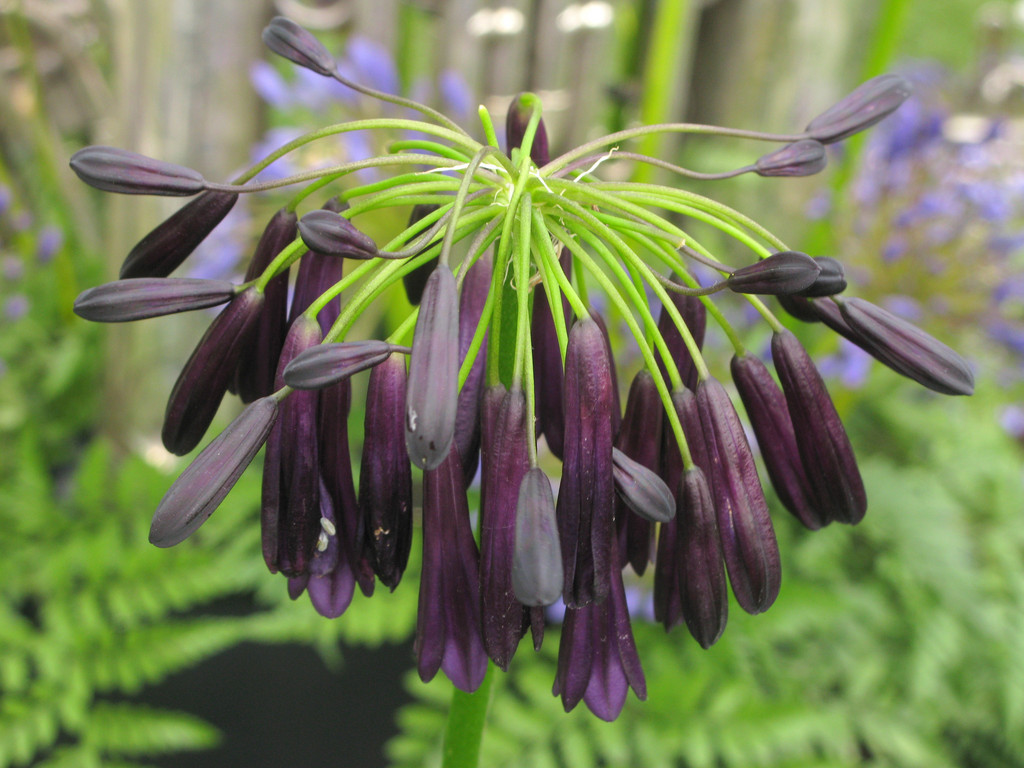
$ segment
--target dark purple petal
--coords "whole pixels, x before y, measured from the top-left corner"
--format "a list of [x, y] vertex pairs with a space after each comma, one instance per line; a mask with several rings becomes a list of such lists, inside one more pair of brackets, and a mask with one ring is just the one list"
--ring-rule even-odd
[[482, 448], [480, 550], [482, 634], [485, 649], [492, 660], [506, 671], [524, 630], [524, 607], [516, 598], [512, 582], [512, 573], [516, 527], [516, 508], [521, 483], [530, 466], [528, 450], [526, 397], [522, 389], [514, 388], [505, 392]]
[[149, 541], [159, 547], [169, 547], [181, 542], [195, 531], [212, 513], [222, 501], [265, 442], [278, 415], [278, 403], [273, 397], [267, 397], [253, 403], [204, 449], [182, 473], [167, 492], [157, 507], [151, 525]]
[[180, 265], [225, 217], [236, 203], [238, 195], [227, 192], [210, 190], [204, 192], [184, 206], [155, 228], [133, 247], [121, 267], [119, 278], [167, 277]]
[[435, 269], [425, 288], [416, 327], [410, 360], [406, 407], [406, 447], [413, 464], [423, 469], [435, 469], [445, 458], [454, 438], [457, 409], [459, 359], [458, 354], [459, 338], [458, 299], [454, 277], [448, 265], [441, 264]]
[[351, 603], [354, 592], [355, 577], [351, 568], [347, 562], [342, 559], [334, 570], [323, 576], [309, 576], [306, 587], [312, 604], [319, 614], [327, 618], [337, 618], [341, 616]]
[[285, 17], [274, 17], [263, 31], [262, 38], [265, 45], [273, 52], [305, 68], [324, 76], [331, 76], [336, 70], [336, 62], [320, 42], [307, 30]]
[[310, 250], [324, 255], [345, 257], [355, 259], [368, 259], [379, 255], [379, 250], [372, 239], [360, 231], [344, 216], [329, 210], [320, 209], [309, 212], [298, 221], [298, 229], [303, 242]]
[[[680, 333], [666, 310], [662, 308], [659, 315], [658, 328], [675, 363], [685, 386], [691, 390], [695, 389], [697, 381], [697, 369]], [[698, 349], [702, 349], [706, 328], [706, 308], [700, 298], [669, 292], [669, 297], [677, 309], [695, 341]], [[663, 363], [660, 352], [656, 351], [655, 356], [663, 376], [667, 379], [668, 375]], [[672, 280], [678, 283], [678, 277], [673, 274]]]
[[109, 283], [86, 290], [75, 299], [74, 312], [84, 319], [96, 322], [126, 322], [210, 307], [225, 303], [235, 295], [237, 289], [233, 283], [226, 281], [183, 278], [139, 278]]
[[829, 523], [828, 509], [813, 504], [814, 496], [799, 451], [785, 396], [764, 364], [752, 355], [733, 356], [731, 364], [732, 376], [751, 423], [770, 479], [782, 504], [809, 529], [816, 530]]
[[842, 140], [875, 124], [893, 112], [909, 97], [912, 89], [910, 83], [902, 77], [894, 74], [883, 74], [867, 81], [809, 123], [805, 131], [808, 136], [826, 144]]
[[[289, 270], [286, 269], [268, 281], [264, 293], [265, 299], [254, 341], [242, 352], [235, 375], [235, 389], [242, 400], [247, 402], [273, 392], [277, 366], [287, 330], [287, 313]], [[257, 279], [287, 245], [294, 241], [297, 235], [297, 219], [295, 214], [282, 208], [277, 211], [265, 227], [246, 272], [245, 282]]]
[[320, 389], [349, 378], [356, 373], [372, 368], [387, 359], [392, 351], [392, 347], [388, 342], [377, 340], [358, 341], [324, 344], [303, 351], [284, 369], [284, 381], [287, 385], [297, 389]]
[[798, 293], [812, 286], [822, 270], [817, 261], [806, 254], [794, 250], [775, 253], [760, 261], [736, 270], [725, 281], [730, 290], [739, 293], [767, 295], [774, 295]]
[[364, 517], [366, 547], [375, 572], [382, 583], [392, 589], [398, 584], [408, 561], [412, 537], [412, 482], [411, 469], [404, 443], [404, 412], [406, 393], [406, 374], [404, 357], [396, 355], [384, 361], [371, 372], [367, 393], [359, 489], [359, 506]]
[[[506, 137], [508, 154], [511, 155], [512, 149], [521, 147], [525, 132], [533, 110], [524, 103], [524, 94], [519, 94], [511, 101], [506, 118]], [[530, 152], [531, 158], [537, 166], [542, 166], [548, 163], [550, 158], [547, 132], [542, 118], [536, 129]]]
[[939, 393], [954, 395], [971, 395], [974, 389], [974, 375], [968, 363], [955, 351], [917, 327], [882, 308], [858, 298], [850, 298], [838, 304], [843, 318], [855, 336], [854, 341], [871, 355], [897, 372]]
[[802, 291], [798, 292], [801, 297], [821, 297], [835, 295], [844, 291], [847, 286], [844, 270], [841, 263], [832, 257], [823, 256], [814, 258], [822, 270], [812, 285]]
[[184, 455], [196, 447], [212, 421], [234, 373], [241, 351], [255, 333], [264, 295], [253, 288], [249, 288], [237, 296], [211, 324], [182, 370], [171, 392], [166, 409], [162, 433], [163, 443], [167, 450], [178, 455]]
[[[426, 282], [436, 266], [440, 257], [434, 257], [411, 271], [403, 275], [403, 284], [409, 302], [415, 306], [420, 303]], [[439, 206], [435, 204], [420, 204], [413, 207], [407, 226], [411, 226], [437, 210]]]
[[614, 484], [619, 496], [632, 511], [651, 522], [663, 523], [672, 519], [675, 514], [675, 498], [663, 480], [652, 470], [633, 460], [616, 448], [612, 450]]
[[593, 318], [582, 318], [570, 329], [566, 357], [564, 394], [565, 436], [563, 474], [556, 507], [565, 573], [564, 598], [567, 605], [574, 607], [605, 599], [608, 595], [610, 575], [619, 565], [609, 558], [614, 536], [614, 487], [612, 467], [612, 414], [616, 409], [613, 378], [605, 334]]
[[854, 525], [863, 518], [868, 502], [851, 444], [822, 379], [809, 355], [790, 331], [774, 333], [772, 340], [772, 355], [787, 403], [800, 455], [812, 495], [812, 503], [822, 521], [836, 520]]
[[555, 504], [550, 481], [540, 468], [532, 467], [524, 476], [520, 486], [516, 505], [515, 542], [512, 570], [512, 586], [517, 599], [524, 605], [534, 607], [552, 605], [561, 595], [563, 583], [563, 568], [555, 512]]
[[78, 151], [70, 158], [70, 166], [82, 181], [97, 189], [124, 194], [142, 194], [172, 196], [190, 196], [205, 191], [205, 181], [201, 174], [194, 170], [175, 164], [158, 160], [127, 150], [105, 146], [89, 146]]
[[697, 466], [683, 474], [677, 515], [678, 555], [680, 560], [678, 573], [682, 615], [692, 635], [705, 650], [715, 643], [725, 629], [728, 613], [728, 594], [715, 510], [706, 478]]
[[[463, 466], [463, 473], [468, 484], [476, 474], [480, 442], [480, 403], [486, 359], [487, 339], [486, 334], [469, 374], [458, 395], [455, 434], [455, 440]], [[460, 297], [459, 322], [459, 353], [460, 367], [464, 361], [484, 308], [490, 288], [493, 267], [491, 257], [486, 254], [470, 268], [464, 280]]]
[[724, 387], [716, 379], [706, 379], [697, 384], [696, 399], [703, 430], [707, 466], [700, 466], [710, 483], [716, 511], [720, 538], [733, 592], [742, 609], [755, 615], [768, 609], [777, 597], [781, 580], [779, 550], [752, 454], [740, 421]]
[[[549, 450], [561, 460], [563, 454], [564, 428], [563, 401], [563, 375], [562, 357], [550, 305], [545, 290], [535, 290], [531, 322], [532, 354], [535, 384], [535, 405], [538, 436], [544, 434]], [[563, 248], [559, 261], [560, 266], [567, 278], [571, 276], [572, 259], [569, 249]], [[572, 320], [567, 300], [563, 297], [562, 302], [563, 315], [568, 323]]]
[[811, 139], [806, 139], [795, 142], [762, 156], [755, 162], [755, 172], [762, 177], [801, 177], [817, 174], [827, 166], [827, 157], [824, 145], [818, 141]]
[[419, 675], [424, 682], [430, 681], [441, 668], [456, 687], [469, 693], [478, 688], [486, 672], [488, 660], [480, 634], [479, 556], [469, 521], [468, 503], [457, 450], [453, 447], [438, 467], [424, 471], [423, 490], [423, 562], [419, 596], [419, 606], [415, 644]]
[[348, 559], [344, 555], [339, 539], [338, 522], [330, 492], [320, 477], [320, 529], [316, 545], [307, 573], [300, 577], [292, 577], [289, 582], [297, 578], [304, 578], [311, 602], [318, 613], [328, 618], [336, 618], [343, 614], [351, 602], [354, 593], [355, 577]]

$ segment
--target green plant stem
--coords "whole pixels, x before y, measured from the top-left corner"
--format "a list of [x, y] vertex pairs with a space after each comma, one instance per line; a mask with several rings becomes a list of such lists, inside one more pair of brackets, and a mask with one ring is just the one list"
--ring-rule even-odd
[[494, 664], [489, 662], [486, 674], [479, 688], [473, 694], [454, 689], [443, 743], [442, 768], [477, 768], [483, 732], [492, 695], [494, 676]]

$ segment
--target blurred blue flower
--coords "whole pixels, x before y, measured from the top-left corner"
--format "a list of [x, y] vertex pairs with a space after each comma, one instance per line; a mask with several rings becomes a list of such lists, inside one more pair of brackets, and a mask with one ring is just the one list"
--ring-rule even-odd
[[16, 282], [23, 277], [25, 269], [23, 262], [18, 257], [12, 256], [7, 256], [3, 258], [1, 269], [4, 279], [10, 282]]
[[28, 312], [30, 307], [30, 303], [26, 295], [21, 294], [17, 294], [10, 297], [5, 304], [4, 313], [7, 319], [12, 321], [16, 321], [24, 317]]
[[39, 231], [36, 247], [36, 256], [41, 264], [48, 264], [62, 247], [64, 240], [64, 233], [59, 229], [51, 225], [46, 225]]

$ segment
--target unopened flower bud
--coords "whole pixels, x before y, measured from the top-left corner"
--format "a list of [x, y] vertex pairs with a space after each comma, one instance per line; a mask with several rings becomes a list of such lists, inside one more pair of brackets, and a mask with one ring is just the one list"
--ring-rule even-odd
[[808, 124], [805, 133], [811, 138], [826, 144], [839, 141], [870, 127], [896, 110], [909, 96], [912, 90], [909, 82], [901, 76], [893, 74], [883, 74], [864, 83]]
[[772, 295], [799, 293], [812, 285], [820, 274], [821, 268], [815, 260], [806, 254], [794, 250], [775, 253], [753, 264], [741, 268], [732, 273], [724, 282], [733, 292], [749, 294]]
[[824, 145], [818, 141], [811, 139], [804, 139], [787, 145], [763, 156], [756, 161], [754, 168], [756, 173], [763, 177], [799, 177], [813, 175], [824, 169], [827, 164], [827, 158]]
[[[697, 367], [679, 331], [676, 327], [669, 312], [662, 306], [658, 321], [658, 329], [665, 341], [670, 354], [678, 369], [684, 385], [691, 390], [695, 388], [697, 380]], [[668, 295], [694, 340], [698, 349], [702, 348], [706, 331], [706, 308], [700, 297], [688, 296], [670, 291]], [[660, 351], [655, 350], [655, 356], [663, 377], [668, 378], [668, 374], [661, 357]], [[679, 282], [678, 276], [673, 273], [672, 278], [673, 282]]]
[[115, 193], [172, 196], [190, 196], [205, 191], [205, 181], [201, 174], [194, 170], [175, 164], [158, 160], [127, 150], [105, 146], [89, 146], [78, 151], [71, 157], [70, 167], [85, 182], [94, 188]]
[[358, 372], [372, 368], [387, 358], [392, 353], [392, 346], [385, 341], [375, 340], [367, 340], [317, 345], [305, 350], [295, 357], [284, 370], [284, 383], [296, 389], [320, 389], [349, 378]]
[[307, 30], [285, 17], [274, 17], [263, 31], [262, 38], [265, 45], [273, 52], [305, 68], [324, 76], [332, 76], [336, 70], [336, 62], [323, 45]]
[[[511, 102], [507, 113], [506, 124], [506, 139], [509, 156], [513, 149], [521, 147], [525, 132], [531, 117], [532, 109], [528, 107], [523, 98], [526, 94], [518, 94]], [[538, 166], [542, 166], [548, 163], [550, 158], [548, 139], [543, 119], [538, 123], [531, 147], [530, 153], [532, 161]]]
[[664, 523], [673, 518], [675, 514], [675, 498], [665, 483], [656, 473], [630, 458], [617, 448], [612, 448], [613, 473], [616, 489], [629, 508], [645, 519], [657, 523]]
[[728, 594], [716, 515], [708, 483], [703, 472], [696, 466], [684, 473], [681, 483], [676, 527], [679, 589], [682, 615], [692, 636], [706, 649], [715, 643], [724, 631], [728, 615]]
[[113, 282], [86, 290], [75, 299], [74, 312], [84, 319], [96, 322], [126, 322], [215, 306], [227, 302], [235, 295], [236, 287], [233, 283], [226, 281], [183, 278], [140, 278]]
[[847, 286], [843, 265], [835, 258], [824, 256], [814, 258], [822, 270], [816, 279], [809, 287], [797, 293], [803, 297], [823, 297], [835, 295], [844, 291]]
[[[402, 276], [403, 284], [409, 302], [415, 306], [420, 303], [426, 281], [437, 265], [439, 257], [435, 257]], [[414, 206], [409, 218], [408, 226], [411, 226], [437, 210], [439, 206], [435, 204], [419, 204]]]
[[406, 446], [411, 460], [418, 467], [429, 470], [437, 467], [445, 458], [454, 438], [457, 409], [459, 360], [458, 353], [458, 299], [455, 279], [449, 267], [441, 263], [430, 277], [425, 288], [417, 321], [410, 359], [406, 407]]
[[310, 250], [324, 255], [345, 257], [355, 259], [370, 259], [380, 254], [372, 239], [360, 231], [346, 218], [330, 210], [319, 209], [308, 213], [299, 220], [298, 227], [300, 235], [304, 243]]
[[516, 508], [515, 545], [512, 569], [512, 584], [517, 600], [526, 606], [545, 606], [554, 603], [561, 594], [563, 583], [562, 559], [555, 514], [555, 503], [549, 479], [539, 467], [533, 467], [524, 476], [519, 488]]

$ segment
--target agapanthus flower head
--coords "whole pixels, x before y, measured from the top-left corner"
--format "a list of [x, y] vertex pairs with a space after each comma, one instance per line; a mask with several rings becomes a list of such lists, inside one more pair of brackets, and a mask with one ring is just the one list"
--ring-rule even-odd
[[[767, 177], [801, 176], [822, 170], [825, 145], [879, 121], [906, 97], [903, 80], [885, 76], [862, 86], [799, 132], [781, 135], [686, 124], [630, 128], [553, 157], [538, 96], [520, 93], [508, 109], [505, 152], [498, 147], [492, 117], [480, 111], [487, 145], [438, 111], [396, 94], [392, 77], [371, 87], [353, 81], [361, 67], [341, 67], [311, 33], [280, 17], [263, 34], [271, 50], [355, 93], [416, 111], [423, 119], [376, 117], [301, 134], [227, 183], [209, 182], [194, 171], [107, 147], [78, 152], [72, 165], [89, 183], [117, 192], [199, 195], [136, 245], [122, 269], [122, 281], [83, 293], [75, 309], [92, 320], [122, 321], [227, 303], [197, 347], [169, 397], [163, 437], [169, 450], [184, 454], [198, 445], [229, 386], [251, 404], [181, 475], [156, 510], [150, 539], [159, 546], [175, 545], [199, 528], [265, 441], [261, 512], [262, 551], [268, 570], [283, 573], [292, 599], [306, 593], [316, 611], [333, 619], [349, 609], [357, 586], [370, 597], [377, 582], [398, 587], [419, 529], [422, 554], [415, 650], [420, 677], [429, 681], [440, 669], [464, 692], [481, 686], [489, 661], [508, 669], [528, 627], [537, 649], [545, 632], [544, 606], [565, 601], [554, 690], [568, 711], [582, 701], [600, 718], [615, 719], [631, 687], [641, 700], [647, 692], [625, 596], [623, 569], [628, 563], [639, 577], [654, 560], [654, 617], [668, 629], [684, 623], [701, 647], [710, 648], [724, 631], [728, 609], [726, 574], [741, 608], [759, 614], [775, 602], [782, 580], [779, 551], [753, 452], [729, 394], [713, 374], [702, 347], [709, 316], [734, 345], [733, 375], [778, 497], [809, 528], [862, 519], [867, 498], [845, 430], [812, 360], [757, 295], [774, 295], [800, 319], [820, 320], [895, 369], [938, 391], [965, 393], [974, 385], [968, 364], [945, 346], [877, 307], [838, 296], [847, 286], [840, 262], [791, 249], [759, 223], [679, 186], [610, 184], [601, 181], [605, 161], [652, 163], [686, 178], [723, 179], [752, 171]], [[271, 217], [240, 284], [167, 278], [242, 196], [293, 184], [306, 185]], [[653, 131], [729, 135], [778, 143], [781, 149], [755, 152], [740, 169], [699, 172], [629, 151], [629, 142]], [[335, 166], [289, 176], [264, 170], [293, 151], [335, 136], [415, 131]], [[726, 301], [747, 301], [770, 325], [779, 386], [714, 304], [719, 292], [732, 290]], [[349, 443], [354, 377], [369, 376], [357, 483]], [[379, 244], [350, 220], [388, 209], [407, 225]], [[679, 212], [718, 227], [736, 245], [711, 247], [677, 219]], [[480, 464], [479, 550], [466, 488], [476, 473]], [[617, 364], [636, 371], [622, 415]], [[422, 474], [422, 525], [412, 505], [418, 475]], [[403, 282], [409, 297], [379, 313]], [[621, 327], [636, 341], [623, 355]], [[377, 178], [367, 183], [358, 174], [372, 168]]]

